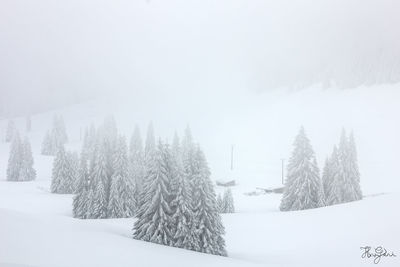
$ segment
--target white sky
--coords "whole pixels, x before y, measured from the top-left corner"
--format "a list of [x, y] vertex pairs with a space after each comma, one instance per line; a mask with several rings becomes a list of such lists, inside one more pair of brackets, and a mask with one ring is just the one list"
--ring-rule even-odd
[[395, 0], [303, 0], [281, 1], [257, 0], [162, 0], [120, 0], [112, 1], [76, 0], [62, 1], [40, 0], [2, 0], [0, 11], [0, 88], [3, 97], [20, 98], [18, 102], [29, 105], [56, 100], [60, 102], [100, 92], [130, 91], [134, 94], [145, 91], [155, 93], [159, 91], [201, 93], [227, 92], [234, 90], [262, 91], [284, 86], [292, 86], [322, 80], [331, 74], [346, 75], [354, 67], [372, 64], [381, 56], [390, 61], [399, 62], [400, 32], [400, 2]]

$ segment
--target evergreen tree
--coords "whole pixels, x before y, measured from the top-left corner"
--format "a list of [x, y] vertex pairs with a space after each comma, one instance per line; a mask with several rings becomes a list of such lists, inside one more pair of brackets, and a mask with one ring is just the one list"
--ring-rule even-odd
[[139, 198], [137, 202], [137, 208], [139, 212], [142, 209], [143, 203], [148, 192], [146, 192], [147, 188], [144, 184], [146, 179], [147, 174], [150, 170], [150, 169], [154, 167], [157, 150], [155, 143], [155, 138], [153, 125], [151, 122], [148, 127], [145, 145], [144, 154], [143, 175], [141, 181], [142, 179], [142, 185], [139, 186], [139, 195], [138, 193]]
[[140, 240], [152, 242], [165, 245], [173, 245], [173, 222], [171, 205], [170, 186], [171, 164], [171, 155], [168, 146], [161, 143], [161, 140], [156, 151], [154, 160], [148, 162], [146, 173], [144, 186], [143, 203], [138, 213], [138, 219], [134, 225], [134, 238]]
[[73, 183], [74, 193], [75, 193], [77, 189], [76, 187], [79, 179], [79, 172], [80, 164], [79, 157], [77, 153], [78, 152], [67, 152], [67, 160], [68, 160], [71, 171], [71, 175], [73, 179]]
[[23, 151], [19, 134], [20, 133], [16, 132], [13, 135], [13, 139], [11, 145], [8, 162], [7, 173], [7, 180], [10, 181], [18, 181], [20, 176], [21, 164], [22, 166]]
[[22, 151], [22, 158], [21, 167], [19, 175], [19, 180], [22, 181], [31, 181], [35, 179], [36, 177], [36, 172], [33, 167], [34, 161], [32, 154], [31, 147], [29, 140], [26, 137], [25, 139], [21, 149]]
[[16, 134], [16, 129], [15, 124], [13, 120], [9, 120], [8, 123], [6, 131], [6, 136], [5, 141], [7, 142], [11, 142], [13, 139], [15, 132]]
[[111, 186], [109, 199], [108, 206], [108, 218], [118, 218], [129, 217], [133, 216], [135, 209], [135, 202], [133, 185], [129, 178], [127, 148], [126, 143], [124, 138], [120, 137], [118, 143], [116, 152], [114, 156], [114, 172], [111, 179]]
[[88, 167], [87, 154], [82, 151], [80, 159], [78, 178], [75, 188], [76, 194], [73, 199], [73, 216], [76, 218], [86, 219], [86, 216], [88, 212], [89, 204], [88, 194], [89, 184], [89, 178]]
[[230, 188], [226, 189], [228, 190], [225, 190], [223, 198], [223, 213], [233, 213], [235, 212], [234, 203], [232, 192]]
[[51, 155], [53, 156], [57, 154], [58, 149], [66, 143], [67, 143], [68, 139], [67, 135], [63, 118], [56, 115], [53, 119], [53, 123], [51, 131], [47, 132], [42, 144], [42, 154], [45, 155]]
[[130, 144], [129, 167], [130, 177], [134, 186], [135, 190], [134, 194], [137, 202], [139, 202], [139, 196], [143, 186], [144, 166], [144, 154], [142, 141], [139, 128], [136, 124], [134, 132], [131, 138]]
[[194, 219], [190, 188], [183, 174], [178, 176], [179, 181], [177, 185], [177, 192], [173, 201], [172, 202], [172, 206], [174, 210], [173, 217], [174, 228], [173, 241], [173, 246], [185, 249], [192, 250], [199, 250], [195, 226]]
[[91, 150], [90, 145], [89, 135], [89, 131], [87, 127], [84, 132], [82, 148], [81, 153], [81, 157], [83, 153], [84, 155], [85, 153], [85, 157], [88, 158], [90, 154]]
[[156, 146], [154, 130], [153, 125], [151, 122], [148, 127], [146, 141], [144, 155], [146, 163], [146, 165], [149, 160], [151, 162], [155, 156], [156, 152]]
[[[325, 162], [322, 175], [322, 182], [325, 199], [327, 197], [332, 179], [332, 162], [331, 158], [327, 157], [325, 161]], [[337, 151], [336, 152], [337, 154]]]
[[354, 137], [347, 138], [345, 130], [343, 130], [341, 135], [339, 147], [338, 151], [339, 163], [340, 161], [339, 170], [339, 175], [342, 182], [341, 185], [341, 199], [342, 203], [354, 201], [362, 199], [362, 195], [360, 185], [360, 175], [358, 169], [357, 158], [357, 154], [355, 144]]
[[225, 243], [223, 236], [225, 234], [225, 230], [222, 224], [221, 217], [217, 210], [216, 196], [212, 182], [210, 178], [211, 174], [204, 155], [200, 148], [196, 148], [194, 159], [194, 169], [192, 181], [193, 187], [193, 192], [192, 192], [194, 203], [193, 209], [194, 215], [194, 222], [196, 226], [197, 238], [198, 244], [197, 244], [199, 252], [207, 253], [217, 255], [226, 256]]
[[52, 155], [54, 149], [53, 148], [53, 143], [51, 135], [49, 131], [47, 131], [43, 141], [42, 143], [41, 154], [44, 155]]
[[323, 204], [323, 190], [318, 168], [316, 162], [315, 155], [308, 138], [307, 139], [303, 126], [295, 140], [294, 147], [295, 147], [292, 155], [289, 161], [287, 173], [287, 177], [280, 207], [281, 211], [290, 211], [317, 208]]
[[340, 161], [337, 147], [335, 146], [331, 157], [328, 162], [329, 166], [326, 168], [329, 168], [329, 171], [327, 170], [323, 177], [325, 186], [326, 186], [325, 191], [325, 199], [326, 205], [332, 205], [339, 204], [343, 202], [343, 175], [341, 169], [341, 165]]
[[171, 149], [172, 161], [172, 170], [173, 172], [171, 178], [171, 194], [173, 198], [176, 198], [177, 193], [178, 195], [178, 190], [179, 184], [181, 180], [181, 176], [184, 176], [183, 169], [182, 155], [181, 148], [179, 138], [176, 132], [175, 132]]
[[348, 164], [349, 178], [352, 182], [352, 186], [354, 194], [354, 200], [360, 200], [363, 198], [361, 189], [360, 184], [360, 174], [358, 165], [357, 152], [355, 141], [353, 132], [351, 134], [349, 140], [348, 149], [349, 147], [348, 158]]
[[64, 144], [68, 142], [68, 138], [65, 125], [64, 118], [61, 116], [56, 116], [54, 117], [53, 126], [53, 133], [55, 140], [55, 144]]
[[75, 179], [73, 171], [64, 148], [63, 146], [60, 146], [57, 153], [53, 163], [52, 179], [51, 184], [51, 192], [61, 194], [72, 194], [74, 191], [74, 185]]
[[98, 219], [107, 218], [108, 192], [107, 194], [108, 179], [109, 181], [108, 174], [109, 170], [108, 169], [107, 154], [106, 156], [107, 150], [106, 143], [100, 139], [95, 150], [97, 151], [93, 168], [90, 175], [91, 182], [92, 198], [90, 203], [89, 212], [89, 218]]
[[217, 211], [220, 213], [225, 213], [225, 209], [223, 200], [220, 193], [219, 195], [218, 193], [216, 205], [217, 205]]

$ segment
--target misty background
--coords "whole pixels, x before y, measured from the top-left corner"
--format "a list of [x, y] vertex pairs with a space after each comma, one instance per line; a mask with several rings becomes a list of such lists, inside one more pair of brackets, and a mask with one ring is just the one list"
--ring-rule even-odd
[[[387, 192], [400, 185], [396, 176], [397, 153], [400, 149], [398, 119], [400, 92], [400, 27], [400, 1], [340, 0], [303, 1], [229, 0], [210, 1], [178, 0], [57, 1], [43, 0], [37, 1], [2, 1], [0, 12], [0, 115], [5, 130], [6, 119], [20, 116], [19, 125], [23, 128], [24, 116], [34, 113], [33, 128], [40, 142], [54, 115], [63, 114], [73, 145], [78, 146], [80, 131], [93, 122], [100, 124], [105, 117], [113, 114], [122, 132], [129, 137], [135, 124], [139, 124], [143, 137], [150, 120], [154, 123], [157, 136], [171, 139], [176, 130], [180, 136], [188, 124], [207, 155], [214, 179], [237, 179], [239, 183], [251, 180], [251, 186], [279, 186], [281, 182], [281, 159], [289, 159], [293, 139], [300, 126], [304, 126], [315, 150], [320, 168], [338, 140], [343, 126], [348, 132], [354, 131], [358, 147], [363, 189], [365, 193]], [[231, 145], [234, 145], [234, 172], [230, 170]]]
[[176, 103], [199, 97], [227, 99], [234, 91], [244, 91], [254, 95], [273, 90], [296, 90], [317, 85], [323, 88], [351, 89], [363, 85], [394, 83], [400, 81], [400, 18], [398, 14], [400, 3], [395, 0], [333, 0], [313, 1], [309, 0], [277, 1], [255, 0], [250, 1], [240, 0], [199, 1], [187, 0], [136, 0], [98, 1], [2, 0], [0, 11], [0, 111], [3, 116], [23, 115], [83, 101], [105, 95], [118, 93], [135, 97], [174, 95]]

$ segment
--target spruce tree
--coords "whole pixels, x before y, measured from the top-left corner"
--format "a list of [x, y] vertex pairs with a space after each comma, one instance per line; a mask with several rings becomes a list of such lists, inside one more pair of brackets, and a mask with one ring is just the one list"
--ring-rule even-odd
[[42, 155], [52, 155], [53, 151], [53, 143], [51, 135], [49, 131], [47, 131], [42, 143], [41, 152]]
[[192, 179], [193, 189], [192, 193], [194, 206], [193, 205], [194, 221], [196, 228], [197, 251], [217, 255], [226, 256], [225, 243], [223, 236], [225, 234], [225, 230], [222, 224], [221, 217], [217, 210], [216, 196], [212, 182], [210, 178], [211, 174], [204, 155], [200, 148], [197, 148], [194, 154], [193, 175]]
[[21, 164], [22, 166], [23, 151], [19, 134], [20, 133], [16, 132], [13, 135], [13, 139], [11, 145], [8, 162], [7, 173], [7, 180], [10, 181], [18, 181], [20, 176]]
[[220, 192], [217, 197], [217, 203], [216, 201], [217, 205], [216, 203], [217, 207], [217, 211], [220, 213], [225, 213], [225, 206], [222, 198]]
[[53, 163], [52, 179], [51, 184], [51, 192], [61, 194], [72, 194], [74, 191], [74, 187], [75, 179], [73, 171], [70, 162], [63, 146], [60, 146], [57, 153]]
[[181, 181], [181, 176], [184, 176], [183, 164], [182, 159], [182, 151], [180, 143], [179, 138], [176, 132], [175, 132], [172, 145], [171, 147], [172, 165], [172, 169], [173, 173], [171, 179], [171, 194], [174, 199], [178, 193], [178, 189], [180, 181]]
[[108, 169], [107, 154], [107, 149], [106, 144], [103, 139], [99, 138], [96, 150], [97, 151], [93, 168], [91, 172], [91, 181], [92, 199], [90, 203], [89, 212], [89, 218], [98, 219], [107, 218], [107, 211], [108, 197], [107, 188], [109, 179], [108, 174], [109, 170]]
[[35, 180], [36, 176], [36, 172], [33, 167], [34, 161], [32, 154], [31, 147], [29, 140], [26, 137], [22, 145], [22, 158], [21, 167], [19, 175], [19, 180], [22, 181], [30, 181]]
[[80, 164], [79, 157], [77, 153], [78, 152], [67, 152], [67, 159], [69, 163], [72, 179], [73, 177], [73, 186], [74, 190], [73, 192], [75, 193], [77, 189], [76, 188], [78, 181]]
[[195, 251], [199, 250], [197, 236], [195, 226], [191, 196], [190, 188], [184, 176], [179, 174], [178, 178], [177, 191], [175, 197], [172, 202], [172, 206], [174, 210], [172, 218], [174, 225], [173, 242], [173, 246], [181, 248]]
[[114, 156], [114, 172], [111, 179], [111, 184], [109, 200], [108, 205], [108, 218], [118, 218], [129, 217], [133, 216], [135, 209], [136, 205], [134, 195], [134, 190], [132, 182], [129, 178], [127, 148], [126, 143], [124, 138], [120, 137], [118, 141], [116, 152]]
[[135, 193], [136, 202], [139, 202], [139, 196], [143, 186], [144, 166], [144, 156], [143, 145], [139, 128], [136, 124], [135, 129], [130, 141], [129, 162], [129, 174], [135, 189], [134, 195]]
[[147, 188], [144, 184], [146, 179], [147, 174], [154, 165], [155, 157], [156, 159], [157, 149], [155, 143], [155, 138], [153, 125], [151, 122], [148, 127], [144, 151], [144, 160], [142, 177], [141, 181], [142, 185], [138, 186], [139, 190], [138, 194], [139, 198], [137, 202], [137, 208], [139, 212], [142, 209], [143, 203], [148, 192], [146, 192]]
[[342, 181], [341, 186], [342, 198], [341, 196], [342, 202], [349, 202], [358, 200], [362, 199], [362, 194], [360, 186], [360, 176], [358, 168], [357, 159], [357, 154], [355, 144], [354, 137], [347, 138], [345, 130], [343, 129], [340, 140], [338, 152], [339, 156], [340, 166], [339, 170], [340, 172], [340, 176]]
[[76, 194], [73, 199], [73, 216], [76, 218], [86, 219], [86, 216], [88, 212], [89, 204], [88, 194], [89, 184], [89, 178], [88, 167], [87, 154], [82, 151], [80, 159], [79, 169], [77, 182], [75, 186], [75, 192]]
[[146, 141], [144, 155], [146, 163], [146, 165], [148, 161], [152, 161], [155, 155], [157, 149], [156, 146], [154, 130], [153, 124], [151, 122], [148, 127]]
[[325, 161], [325, 162], [322, 175], [322, 183], [325, 199], [327, 198], [327, 195], [329, 191], [331, 180], [332, 182], [332, 162], [330, 157], [327, 157]]
[[54, 117], [53, 132], [54, 136], [56, 139], [56, 144], [64, 144], [68, 142], [68, 138], [65, 125], [64, 118], [61, 116], [56, 116]]
[[89, 131], [87, 127], [84, 132], [83, 138], [83, 142], [82, 146], [81, 155], [82, 157], [82, 154], [85, 154], [85, 157], [88, 158], [90, 153], [91, 147], [90, 149], [89, 136]]
[[318, 168], [316, 162], [315, 155], [309, 140], [306, 135], [303, 127], [302, 127], [294, 143], [294, 150], [288, 164], [287, 177], [285, 184], [283, 195], [280, 207], [280, 211], [290, 211], [317, 208], [323, 205], [323, 190]]
[[234, 203], [232, 192], [230, 188], [226, 189], [228, 190], [225, 190], [223, 198], [223, 212], [226, 213], [233, 213], [235, 212]]
[[341, 165], [340, 161], [337, 147], [335, 146], [333, 150], [332, 155], [328, 162], [329, 166], [326, 168], [330, 168], [324, 174], [324, 183], [326, 187], [325, 190], [325, 199], [326, 205], [332, 205], [339, 204], [343, 202], [343, 175], [341, 169]]
[[6, 131], [6, 135], [5, 140], [7, 142], [11, 142], [13, 139], [15, 132], [16, 134], [16, 129], [15, 124], [13, 120], [9, 120], [8, 123]]
[[171, 206], [170, 186], [171, 164], [171, 155], [168, 146], [161, 143], [160, 141], [156, 151], [154, 160], [148, 162], [145, 179], [143, 195], [144, 201], [138, 213], [138, 219], [134, 225], [134, 238], [140, 240], [152, 242], [165, 245], [172, 245], [174, 244], [172, 211]]
[[360, 185], [360, 174], [358, 165], [357, 152], [355, 140], [354, 135], [352, 132], [349, 138], [348, 150], [349, 148], [348, 157], [348, 163], [349, 179], [351, 179], [353, 187], [354, 196], [354, 200], [359, 200], [363, 199], [362, 192]]

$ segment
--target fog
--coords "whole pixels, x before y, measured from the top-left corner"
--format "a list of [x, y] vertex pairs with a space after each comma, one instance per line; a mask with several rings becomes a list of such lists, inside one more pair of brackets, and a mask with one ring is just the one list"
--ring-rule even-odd
[[369, 0], [277, 1], [252, 0], [186, 1], [175, 0], [163, 1], [154, 0], [112, 1], [57, 1], [41, 0], [37, 1], [3, 0], [0, 10], [0, 86], [3, 112], [10, 114], [20, 114], [77, 102], [106, 93], [127, 92], [131, 95], [150, 94], [155, 96], [165, 93], [184, 96], [205, 95], [227, 97], [233, 91], [246, 91], [252, 94], [270, 90], [291, 90], [304, 88], [318, 83], [323, 87], [353, 88], [363, 84], [390, 83], [399, 81], [400, 18], [398, 14], [400, 3], [394, 0], [373, 1]]

